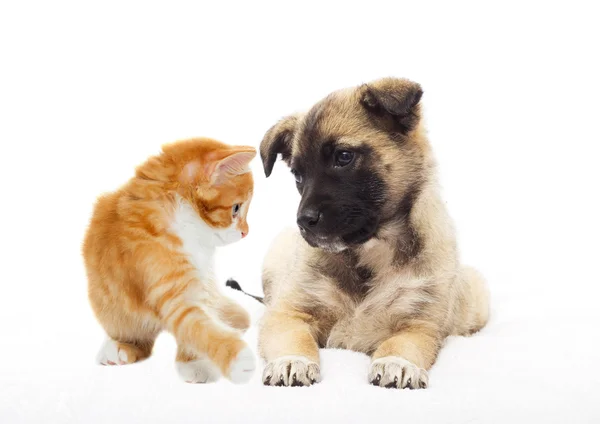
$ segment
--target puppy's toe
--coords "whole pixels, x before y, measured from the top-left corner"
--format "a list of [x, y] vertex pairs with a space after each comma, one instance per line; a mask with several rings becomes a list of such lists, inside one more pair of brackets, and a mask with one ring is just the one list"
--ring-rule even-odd
[[284, 356], [268, 363], [265, 368], [263, 374], [263, 384], [273, 386], [289, 386], [293, 387], [300, 386], [309, 386], [320, 381], [320, 369], [318, 364], [304, 357], [298, 356]]
[[379, 387], [392, 388], [406, 388], [415, 389], [426, 388], [428, 385], [428, 374], [426, 370], [419, 368], [410, 362], [403, 358], [398, 356], [387, 356], [389, 357], [380, 358], [372, 362], [368, 378], [370, 383]]

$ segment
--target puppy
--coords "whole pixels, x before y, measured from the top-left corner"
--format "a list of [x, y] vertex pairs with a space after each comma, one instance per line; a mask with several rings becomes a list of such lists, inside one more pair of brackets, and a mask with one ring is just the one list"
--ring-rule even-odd
[[320, 381], [319, 347], [352, 349], [372, 356], [367, 380], [373, 385], [390, 388], [424, 388], [428, 386], [428, 370], [433, 365], [446, 337], [450, 335], [469, 335], [481, 329], [488, 321], [489, 301], [484, 280], [475, 270], [459, 265], [453, 226], [439, 195], [434, 161], [421, 118], [420, 102], [423, 92], [418, 84], [404, 79], [384, 78], [361, 86], [332, 93], [303, 114], [288, 116], [277, 123], [265, 135], [260, 149], [266, 175], [270, 175], [279, 153], [292, 170], [301, 199], [297, 214], [298, 229], [283, 232], [274, 242], [264, 261], [263, 284], [267, 309], [260, 325], [259, 348], [267, 363], [263, 377], [264, 385], [296, 386], [309, 385]]

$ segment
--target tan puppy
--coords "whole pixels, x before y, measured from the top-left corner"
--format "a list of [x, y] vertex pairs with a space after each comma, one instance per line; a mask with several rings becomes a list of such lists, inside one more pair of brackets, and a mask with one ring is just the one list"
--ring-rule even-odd
[[319, 347], [345, 348], [366, 353], [373, 358], [367, 378], [374, 385], [399, 388], [423, 388], [428, 386], [428, 373], [447, 335], [469, 335], [481, 329], [488, 320], [488, 295], [483, 278], [474, 270], [458, 263], [453, 226], [438, 192], [434, 161], [421, 119], [420, 101], [422, 93], [420, 85], [404, 79], [386, 78], [365, 85], [332, 93], [306, 113], [285, 117], [267, 132], [261, 145], [261, 154], [266, 174], [270, 175], [278, 153], [291, 168], [302, 196], [298, 211], [298, 230], [286, 231], [276, 239], [265, 260], [263, 282], [267, 310], [261, 324], [259, 340], [261, 353], [267, 362], [263, 378], [264, 384], [290, 386], [311, 384], [320, 380]]

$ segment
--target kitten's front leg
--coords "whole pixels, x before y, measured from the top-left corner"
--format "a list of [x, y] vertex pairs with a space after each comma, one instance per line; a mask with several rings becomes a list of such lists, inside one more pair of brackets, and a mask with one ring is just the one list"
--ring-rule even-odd
[[239, 332], [217, 321], [218, 317], [206, 312], [213, 308], [204, 305], [195, 298], [194, 294], [202, 282], [198, 280], [196, 269], [191, 265], [187, 257], [152, 244], [152, 249], [140, 250], [146, 260], [151, 257], [153, 265], [152, 272], [145, 275], [148, 293], [147, 302], [153, 307], [161, 322], [162, 326], [174, 335], [178, 345], [190, 350], [200, 356], [206, 356], [218, 367], [222, 374], [234, 382], [247, 382], [251, 377], [255, 368], [255, 361], [253, 352], [241, 338]]
[[164, 322], [167, 328], [176, 338], [178, 344], [192, 350], [199, 355], [204, 355], [220, 369], [221, 373], [235, 383], [240, 383], [249, 381], [255, 369], [255, 361], [254, 354], [244, 341], [240, 338], [239, 333], [232, 329], [228, 329], [214, 322], [212, 318], [204, 312], [200, 306], [187, 303], [182, 299], [178, 299], [161, 311]]
[[370, 383], [377, 386], [389, 388], [405, 388], [416, 389], [425, 388], [430, 384], [427, 371], [434, 363], [441, 346], [441, 339], [437, 336], [435, 331], [420, 327], [416, 327], [401, 332], [384, 341], [373, 354], [368, 378]]
[[263, 384], [274, 386], [309, 386], [321, 380], [320, 371], [318, 345], [313, 335], [315, 329], [311, 323], [315, 320], [310, 315], [298, 312], [278, 310], [268, 310], [263, 319], [260, 330], [259, 341], [261, 352], [267, 363], [263, 375]]

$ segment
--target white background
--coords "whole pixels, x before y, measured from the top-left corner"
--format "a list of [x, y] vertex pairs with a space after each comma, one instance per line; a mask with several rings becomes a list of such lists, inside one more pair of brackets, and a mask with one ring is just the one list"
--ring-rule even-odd
[[[288, 3], [172, 2], [49, 2], [3, 1], [0, 6], [1, 277], [0, 312], [0, 423], [69, 422], [357, 422], [361, 421], [424, 422], [600, 422], [599, 300], [599, 127], [598, 13], [591, 2], [439, 2]], [[174, 344], [169, 335], [161, 337], [149, 362], [118, 368], [97, 367], [92, 361], [104, 337], [88, 306], [80, 246], [96, 195], [122, 185], [132, 174], [134, 167], [166, 142], [193, 136], [210, 136], [232, 144], [258, 145], [265, 131], [283, 115], [308, 108], [331, 91], [385, 76], [408, 77], [423, 84], [425, 114], [447, 205], [456, 222], [463, 261], [478, 267], [490, 281], [493, 316], [487, 328], [473, 338], [451, 338], [430, 374], [431, 388], [425, 391], [390, 391], [369, 386], [366, 381], [368, 358], [356, 353], [324, 350], [322, 357], [323, 383], [308, 389], [264, 388], [258, 374], [249, 385], [235, 386], [226, 381], [200, 387], [180, 383], [173, 368]], [[221, 250], [217, 267], [223, 280], [234, 275], [249, 292], [261, 293], [260, 266], [270, 240], [285, 225], [293, 225], [298, 198], [291, 175], [281, 162], [267, 181], [258, 159], [253, 164], [256, 182], [248, 239]], [[257, 303], [234, 294], [258, 318], [263, 310]], [[255, 327], [247, 338], [255, 346]]]

